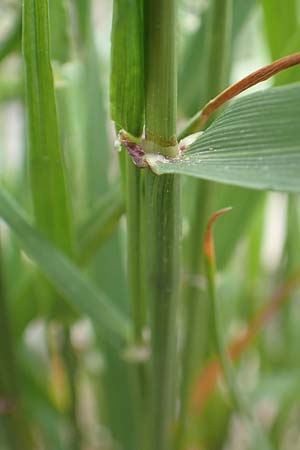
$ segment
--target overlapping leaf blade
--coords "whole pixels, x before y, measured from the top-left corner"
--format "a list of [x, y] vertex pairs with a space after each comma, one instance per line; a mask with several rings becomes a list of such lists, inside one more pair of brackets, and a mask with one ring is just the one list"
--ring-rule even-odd
[[188, 149], [180, 159], [169, 160], [151, 155], [148, 160], [153, 171], [158, 174], [178, 173], [228, 184], [265, 190], [275, 190], [291, 192], [300, 192], [300, 129], [299, 125], [300, 113], [300, 83], [270, 89], [245, 96], [234, 101], [226, 110]]
[[116, 335], [125, 338], [129, 336], [129, 323], [125, 317], [109, 302], [105, 295], [97, 291], [93, 284], [77, 269], [75, 265], [32, 227], [22, 212], [12, 199], [5, 191], [0, 190], [0, 215], [7, 224], [16, 235], [20, 243], [23, 250], [37, 263], [39, 267], [59, 292], [67, 299], [71, 306], [87, 315], [112, 337]]

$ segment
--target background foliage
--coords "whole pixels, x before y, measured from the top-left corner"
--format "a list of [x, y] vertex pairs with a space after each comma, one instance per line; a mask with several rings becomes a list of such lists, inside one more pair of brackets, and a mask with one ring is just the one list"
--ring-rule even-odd
[[[132, 320], [130, 297], [136, 294], [128, 291], [128, 281], [140, 266], [133, 247], [130, 254], [136, 265], [127, 264], [126, 251], [127, 241], [146, 239], [141, 230], [130, 238], [130, 224], [126, 232], [125, 207], [134, 209], [125, 188], [125, 155], [114, 147], [115, 133], [109, 118], [108, 82], [111, 65], [122, 72], [126, 90], [111, 93], [124, 105], [126, 116], [112, 110], [115, 123], [138, 135], [141, 131], [140, 93], [144, 74], [138, 74], [139, 82], [126, 98], [137, 74], [126, 70], [123, 61], [130, 57], [139, 62], [142, 57], [140, 24], [133, 12], [140, 2], [131, 2], [114, 42], [120, 52], [110, 61], [110, 31], [112, 19], [111, 1], [49, 0], [50, 32], [48, 36], [47, 1], [25, 0], [22, 20], [19, 1], [3, 0], [0, 7], [0, 187], [1, 244], [0, 255], [0, 449], [111, 450], [138, 450], [148, 410], [141, 401], [137, 377], [143, 377], [143, 366], [149, 355], [147, 329], [135, 328], [136, 320]], [[239, 187], [183, 177], [182, 190], [183, 221], [179, 352], [178, 395], [181, 406], [173, 432], [176, 450], [257, 449], [295, 450], [300, 447], [299, 345], [300, 333], [299, 289], [300, 243], [299, 164], [299, 86], [300, 70], [296, 66], [255, 89], [262, 90], [273, 85], [278, 89], [242, 97], [232, 104], [204, 135], [204, 139], [194, 142], [187, 160], [214, 140], [223, 149], [204, 165], [202, 174], [187, 161], [175, 170], [185, 175], [195, 171], [205, 178], [243, 186]], [[300, 50], [300, 0], [233, 0], [232, 31], [226, 29], [225, 12], [216, 10], [217, 1], [180, 0], [178, 27], [178, 129], [208, 101], [229, 84], [268, 62]], [[250, 427], [231, 401], [212, 342], [212, 312], [205, 288], [202, 249], [204, 227], [212, 213], [230, 204], [234, 210], [215, 225], [215, 243], [217, 259], [217, 288], [225, 342], [235, 363], [237, 387], [248, 400], [248, 407], [267, 439], [260, 441], [256, 428]], [[252, 152], [245, 170], [244, 147], [259, 144], [265, 138], [266, 159]], [[246, 187], [293, 191], [289, 194], [252, 191]], [[235, 134], [235, 127], [247, 126], [247, 134]], [[140, 181], [137, 175], [127, 189], [135, 190]], [[144, 305], [137, 313], [142, 323], [145, 318]], [[118, 17], [118, 2], [114, 1], [114, 18]], [[276, 128], [267, 129], [272, 118], [276, 120]], [[156, 169], [166, 172], [168, 165], [163, 163]], [[241, 152], [242, 166], [238, 166], [237, 151]], [[125, 54], [133, 45], [135, 54]], [[140, 296], [144, 286], [135, 286]]]

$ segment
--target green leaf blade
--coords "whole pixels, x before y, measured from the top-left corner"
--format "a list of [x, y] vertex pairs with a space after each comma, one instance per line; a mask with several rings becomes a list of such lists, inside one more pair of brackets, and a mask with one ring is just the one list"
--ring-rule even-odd
[[182, 157], [176, 160], [156, 159], [153, 154], [149, 159], [149, 163], [154, 172], [158, 174], [171, 173], [178, 173], [238, 186], [264, 190], [275, 190], [291, 192], [300, 192], [300, 129], [299, 125], [300, 111], [300, 84], [294, 84], [251, 94], [235, 100], [215, 122], [198, 138], [189, 147]]
[[24, 214], [6, 191], [0, 189], [0, 216], [15, 234], [20, 242], [22, 248], [29, 257], [34, 261], [60, 294], [67, 300], [71, 306], [85, 314], [101, 329], [107, 334], [108, 338], [115, 340], [115, 337], [128, 339], [130, 332], [130, 323], [127, 318], [120, 313], [109, 301], [106, 296], [97, 290], [94, 286], [80, 271], [76, 266], [48, 241], [41, 236], [30, 224]]
[[66, 170], [60, 138], [58, 125], [53, 76], [50, 59], [49, 24], [49, 9], [48, 0], [25, 0], [23, 8], [23, 51], [25, 70], [25, 81], [28, 137], [29, 167], [35, 219], [39, 229], [49, 239], [68, 254], [73, 254], [73, 236], [71, 220], [71, 210], [69, 194], [66, 181]]

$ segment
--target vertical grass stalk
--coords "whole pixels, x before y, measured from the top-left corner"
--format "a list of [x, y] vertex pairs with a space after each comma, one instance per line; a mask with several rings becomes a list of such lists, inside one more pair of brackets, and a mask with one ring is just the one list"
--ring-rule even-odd
[[[166, 175], [159, 177], [148, 171], [145, 174], [145, 237], [144, 242], [146, 259], [146, 296], [150, 311], [151, 335], [150, 387], [149, 410], [149, 450], [166, 450], [171, 448], [171, 429], [175, 413], [176, 351], [176, 314], [178, 301], [179, 277], [180, 202], [180, 181], [178, 176]], [[145, 4], [145, 131], [146, 137], [145, 148], [146, 152], [158, 152], [167, 156], [177, 156], [176, 128], [177, 102], [176, 30], [176, 0], [154, 0]]]

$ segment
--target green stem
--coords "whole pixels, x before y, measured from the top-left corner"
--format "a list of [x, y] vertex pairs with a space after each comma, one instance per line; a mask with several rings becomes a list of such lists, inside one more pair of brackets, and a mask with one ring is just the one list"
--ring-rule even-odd
[[[178, 176], [171, 175], [157, 176], [146, 170], [145, 177], [145, 228], [144, 243], [146, 260], [146, 296], [150, 311], [151, 335], [151, 357], [149, 370], [150, 382], [149, 415], [149, 435], [148, 450], [167, 450], [171, 448], [171, 438], [172, 426], [175, 414], [176, 348], [176, 321], [179, 286], [179, 277], [180, 203], [180, 180]], [[146, 80], [145, 127], [146, 137], [145, 148], [147, 152], [159, 152], [167, 156], [177, 156], [176, 126], [177, 104], [176, 31], [176, 0], [154, 0], [145, 4], [145, 74]]]
[[146, 191], [147, 221], [146, 225], [147, 233], [146, 247], [147, 277], [146, 294], [150, 308], [151, 328], [150, 394], [150, 450], [166, 450], [170, 448], [171, 426], [174, 419], [176, 368], [175, 364], [176, 346], [176, 319], [179, 285], [179, 247], [180, 225], [180, 177], [167, 175], [159, 177], [148, 172], [146, 176]]
[[145, 2], [145, 85], [146, 102], [145, 109], [146, 137], [145, 151], [152, 153], [159, 152], [166, 156], [177, 156], [178, 152], [177, 148], [176, 131], [177, 107], [177, 75], [176, 52], [176, 0], [154, 0]]
[[[26, 423], [23, 409], [21, 403], [17, 377], [17, 371], [15, 359], [15, 352], [8, 311], [2, 273], [2, 261], [0, 260], [0, 362], [0, 423], [2, 423], [6, 436], [9, 449], [14, 450], [24, 449], [25, 450], [30, 450], [32, 447], [31, 437]], [[0, 257], [1, 259], [1, 247], [0, 249]]]

